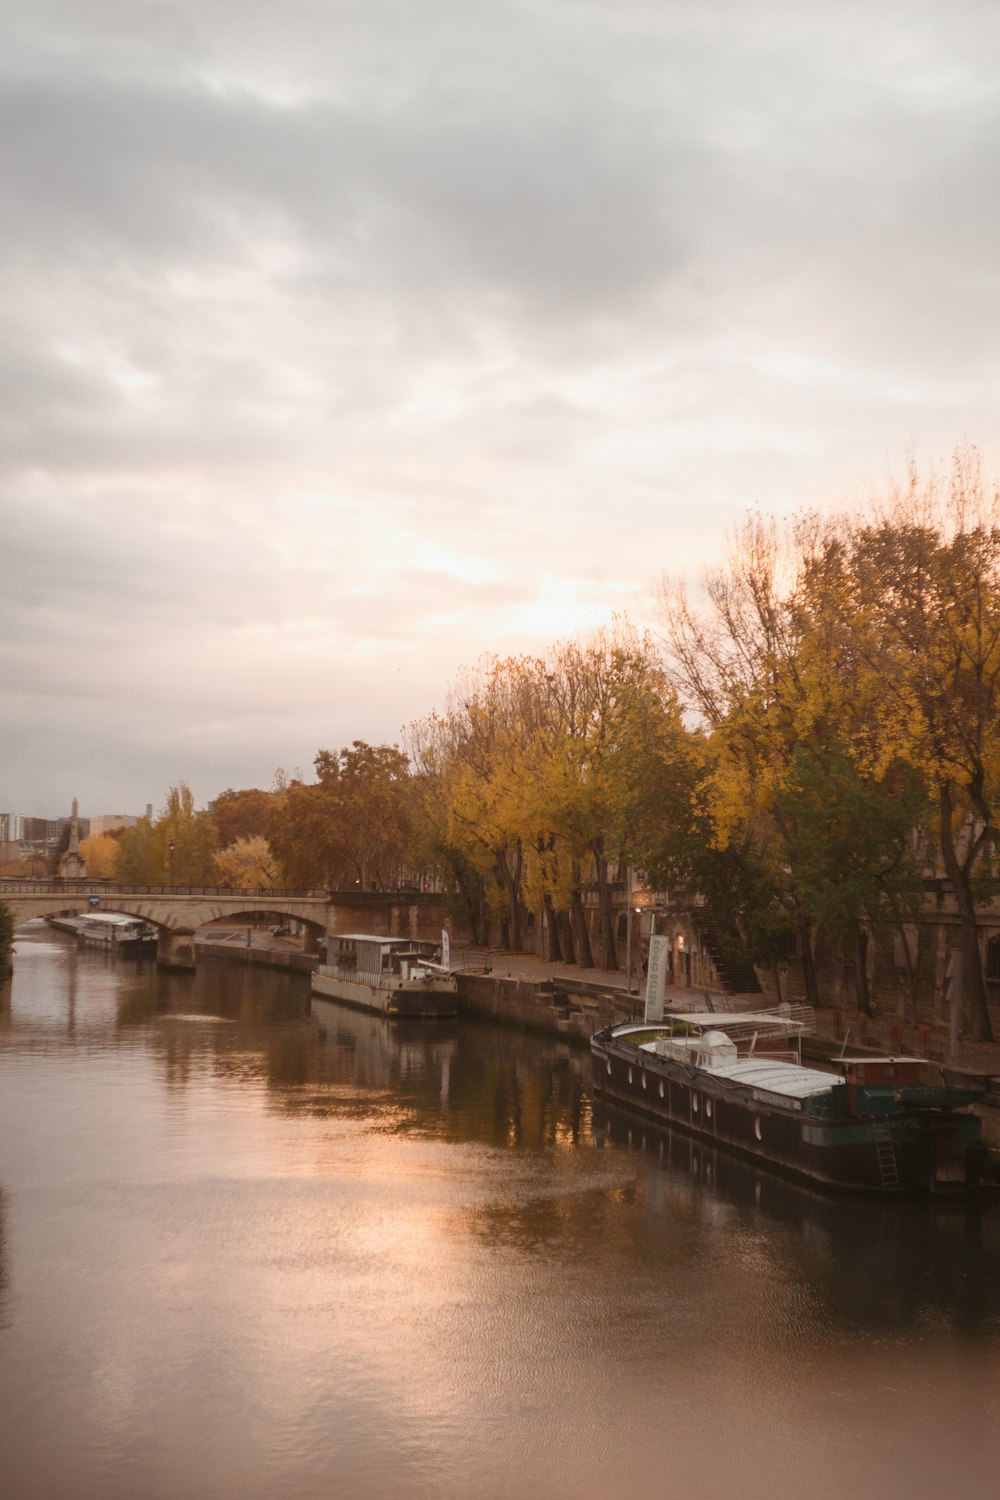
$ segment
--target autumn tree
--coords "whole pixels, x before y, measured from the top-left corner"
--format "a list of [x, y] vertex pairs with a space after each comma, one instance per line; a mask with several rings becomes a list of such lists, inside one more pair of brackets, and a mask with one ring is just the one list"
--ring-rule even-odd
[[360, 739], [338, 752], [320, 750], [314, 760], [318, 781], [307, 784], [296, 778], [276, 795], [269, 824], [269, 842], [291, 884], [390, 888], [398, 883], [401, 867], [409, 867], [410, 815], [409, 761], [395, 745], [372, 745]]
[[524, 804], [529, 791], [530, 742], [538, 693], [539, 663], [530, 657], [489, 658], [477, 669], [463, 673], [452, 687], [444, 715], [433, 715], [410, 729], [418, 776], [432, 778], [437, 804], [424, 810], [439, 824], [439, 846], [453, 866], [463, 870], [466, 882], [475, 870], [482, 901], [500, 921], [505, 946], [520, 949], [523, 945], [525, 846]]
[[266, 840], [258, 835], [245, 838], [239, 838], [214, 854], [214, 861], [221, 883], [237, 889], [260, 891], [270, 889], [277, 883], [278, 869], [277, 863]]
[[705, 851], [701, 861], [701, 889], [712, 889], [712, 876], [725, 875], [732, 889], [761, 902], [759, 911], [731, 899], [754, 961], [777, 964], [794, 928], [808, 1000], [819, 1003], [813, 940], [816, 931], [854, 955], [860, 1005], [868, 1002], [864, 948], [870, 923], [911, 912], [919, 877], [919, 851], [910, 836], [923, 804], [923, 780], [896, 750], [886, 753], [879, 680], [866, 663], [859, 633], [863, 619], [826, 525], [808, 516], [785, 531], [755, 515], [734, 539], [724, 563], [707, 576], [704, 605], [697, 609], [676, 589], [668, 600], [669, 641], [678, 676], [710, 736], [711, 770], [705, 784]]
[[520, 947], [524, 908], [542, 912], [548, 957], [591, 966], [593, 958], [582, 894], [585, 879], [595, 879], [604, 963], [618, 966], [611, 887], [642, 844], [644, 821], [653, 818], [659, 833], [689, 789], [678, 769], [686, 741], [676, 697], [667, 684], [652, 642], [623, 621], [584, 640], [559, 643], [546, 657], [489, 658], [454, 684], [445, 713], [419, 722], [412, 740], [418, 779], [423, 776], [439, 848], [457, 868], [477, 871], [480, 893], [500, 919], [503, 942]]
[[111, 879], [114, 875], [119, 840], [110, 833], [90, 834], [79, 842], [80, 854], [85, 863], [87, 874], [92, 879]]
[[876, 768], [903, 757], [934, 793], [936, 839], [942, 867], [954, 891], [961, 933], [964, 981], [977, 1039], [993, 1039], [979, 939], [978, 905], [997, 891], [997, 854], [1000, 837], [1000, 494], [984, 482], [977, 453], [968, 448], [955, 454], [949, 477], [910, 470], [906, 486], [892, 494], [875, 519], [856, 519], [829, 530], [823, 554], [825, 579], [847, 603], [856, 627], [853, 657], [862, 663], [879, 701], [878, 731], [861, 748], [867, 763]]
[[220, 849], [225, 849], [239, 839], [267, 838], [274, 799], [273, 793], [257, 789], [234, 790], [230, 788], [220, 794], [208, 804], [208, 811], [214, 824]]
[[216, 846], [216, 834], [210, 815], [195, 808], [193, 794], [187, 785], [182, 782], [168, 790], [166, 805], [157, 820], [142, 817], [133, 828], [126, 829], [119, 840], [115, 863], [115, 876], [123, 884], [209, 886], [215, 884], [216, 874], [213, 857]]
[[[616, 969], [618, 960], [611, 885], [650, 843], [650, 819], [662, 830], [677, 817], [688, 819], [689, 747], [675, 691], [667, 679], [651, 638], [640, 634], [625, 620], [581, 640], [564, 642], [551, 653], [547, 682], [557, 727], [540, 783], [546, 805], [535, 812], [567, 847], [579, 867], [585, 860], [594, 875], [604, 965]], [[571, 900], [579, 901], [578, 881]]]

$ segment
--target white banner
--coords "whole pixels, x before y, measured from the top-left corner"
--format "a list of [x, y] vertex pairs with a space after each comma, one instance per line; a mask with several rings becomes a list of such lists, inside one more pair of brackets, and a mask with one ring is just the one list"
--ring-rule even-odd
[[669, 959], [670, 939], [666, 936], [653, 935], [650, 939], [645, 1006], [645, 1022], [650, 1023], [662, 1022], [664, 1013], [664, 998]]
[[441, 929], [441, 960], [444, 967], [450, 967], [450, 938], [447, 930]]

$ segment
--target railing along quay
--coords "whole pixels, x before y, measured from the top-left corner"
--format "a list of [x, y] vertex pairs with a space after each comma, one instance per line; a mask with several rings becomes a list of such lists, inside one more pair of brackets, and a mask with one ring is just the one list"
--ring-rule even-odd
[[325, 890], [309, 890], [270, 887], [263, 890], [233, 887], [172, 885], [129, 885], [100, 880], [83, 879], [19, 879], [15, 877], [0, 877], [0, 893], [20, 894], [121, 895], [184, 895], [232, 898], [252, 897], [257, 898], [301, 899], [305, 898], [330, 900], [330, 893]]

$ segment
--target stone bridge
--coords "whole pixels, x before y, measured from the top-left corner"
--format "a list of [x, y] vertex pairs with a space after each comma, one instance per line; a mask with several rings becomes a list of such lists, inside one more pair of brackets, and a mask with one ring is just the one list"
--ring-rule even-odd
[[435, 893], [402, 892], [251, 891], [220, 888], [148, 887], [118, 885], [109, 881], [0, 879], [0, 901], [10, 909], [17, 927], [36, 917], [80, 915], [91, 911], [132, 916], [144, 920], [158, 930], [157, 963], [161, 968], [194, 968], [196, 930], [219, 919], [245, 920], [261, 916], [300, 921], [305, 927], [307, 951], [315, 951], [327, 933], [358, 931], [410, 937], [435, 936], [445, 922], [441, 896]]

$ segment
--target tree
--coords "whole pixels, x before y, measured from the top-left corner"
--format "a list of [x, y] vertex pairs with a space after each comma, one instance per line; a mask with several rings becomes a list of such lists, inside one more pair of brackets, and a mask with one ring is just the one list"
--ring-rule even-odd
[[274, 886], [277, 872], [277, 864], [265, 839], [255, 836], [238, 839], [222, 850], [214, 853], [214, 862], [222, 883], [243, 890], [266, 890]]
[[208, 811], [212, 819], [220, 848], [225, 849], [239, 839], [246, 839], [255, 837], [266, 838], [273, 809], [274, 794], [260, 789], [247, 789], [238, 791], [228, 788], [208, 804]]
[[338, 752], [319, 750], [314, 762], [319, 780], [311, 785], [295, 779], [277, 794], [269, 824], [269, 842], [289, 880], [294, 884], [390, 888], [397, 884], [401, 867], [409, 867], [410, 830], [409, 762], [397, 746], [377, 745], [358, 740]]
[[962, 938], [964, 979], [977, 1039], [993, 1039], [980, 949], [977, 905], [996, 891], [1000, 811], [1000, 492], [985, 485], [975, 449], [957, 451], [947, 482], [935, 473], [923, 477], [911, 466], [906, 487], [892, 494], [877, 521], [857, 520], [829, 531], [824, 552], [825, 573], [848, 600], [859, 625], [855, 654], [877, 687], [881, 712], [877, 728], [862, 752], [876, 768], [896, 757], [905, 758], [933, 790], [936, 806], [936, 836], [944, 871], [954, 890]]
[[[686, 772], [681, 769], [689, 750], [677, 700], [650, 637], [638, 633], [627, 621], [617, 620], [611, 629], [598, 631], [582, 641], [564, 642], [554, 650], [547, 679], [556, 713], [557, 732], [553, 735], [542, 783], [545, 806], [535, 812], [566, 844], [577, 864], [586, 858], [594, 871], [604, 964], [611, 969], [618, 966], [610, 882], [650, 844], [646, 819], [655, 816], [661, 829], [678, 814], [676, 792], [684, 786]], [[657, 807], [653, 786], [663, 799]]]
[[704, 785], [706, 849], [697, 862], [702, 890], [724, 877], [716, 899], [728, 901], [756, 963], [769, 954], [773, 969], [789, 950], [789, 927], [794, 926], [808, 1000], [819, 1003], [812, 942], [817, 932], [855, 957], [859, 1005], [868, 1004], [865, 946], [871, 923], [911, 914], [919, 891], [921, 846], [913, 833], [922, 823], [926, 799], [924, 778], [905, 760], [898, 739], [889, 745], [879, 676], [866, 665], [863, 643], [868, 617], [849, 576], [843, 542], [815, 517], [803, 517], [786, 532], [753, 516], [734, 540], [724, 566], [708, 575], [705, 609], [693, 610], [680, 592], [669, 600], [670, 642], [689, 701], [710, 731], [711, 769]]
[[11, 957], [15, 924], [14, 919], [9, 907], [0, 901], [0, 983], [10, 977], [12, 970]]
[[675, 694], [667, 683], [652, 642], [621, 620], [614, 627], [583, 640], [561, 642], [545, 657], [490, 658], [455, 683], [444, 715], [431, 715], [411, 730], [412, 750], [433, 845], [470, 892], [500, 919], [503, 943], [520, 947], [525, 907], [541, 912], [550, 958], [593, 963], [582, 893], [584, 878], [594, 872], [605, 964], [618, 964], [610, 886], [644, 843], [643, 820], [654, 817], [658, 835], [688, 794], [680, 765], [689, 747]]
[[689, 707], [703, 722], [711, 742], [710, 769], [703, 788], [706, 847], [728, 852], [726, 859], [701, 875], [724, 872], [744, 890], [766, 893], [763, 921], [742, 909], [743, 935], [757, 955], [769, 946], [773, 962], [787, 943], [787, 923], [796, 930], [807, 999], [819, 1004], [810, 918], [787, 874], [795, 843], [795, 824], [782, 797], [792, 776], [796, 752], [806, 744], [820, 760], [829, 726], [836, 721], [843, 701], [842, 684], [824, 667], [824, 634], [798, 605], [794, 590], [801, 568], [800, 538], [781, 536], [775, 524], [753, 515], [732, 541], [724, 564], [707, 573], [704, 607], [694, 608], [681, 588], [669, 590], [665, 602], [668, 642], [676, 675]]
[[853, 757], [841, 746], [831, 742], [821, 760], [798, 748], [794, 754], [790, 778], [778, 797], [779, 809], [791, 833], [789, 877], [797, 902], [817, 928], [854, 957], [859, 1010], [870, 1008], [867, 961], [868, 930], [876, 923], [888, 921], [905, 937], [905, 922], [917, 918], [922, 897], [927, 850], [925, 834], [927, 806], [926, 787], [920, 775], [906, 761], [894, 761], [879, 779], [864, 775]]
[[213, 858], [216, 845], [216, 833], [209, 813], [195, 809], [193, 796], [188, 786], [182, 782], [168, 790], [166, 804], [159, 818], [154, 823], [146, 816], [120, 836], [115, 864], [115, 877], [125, 884], [206, 886], [215, 884], [216, 873]]
[[95, 879], [110, 879], [114, 877], [119, 840], [109, 833], [91, 835], [80, 841], [80, 854], [84, 861], [88, 877]]

